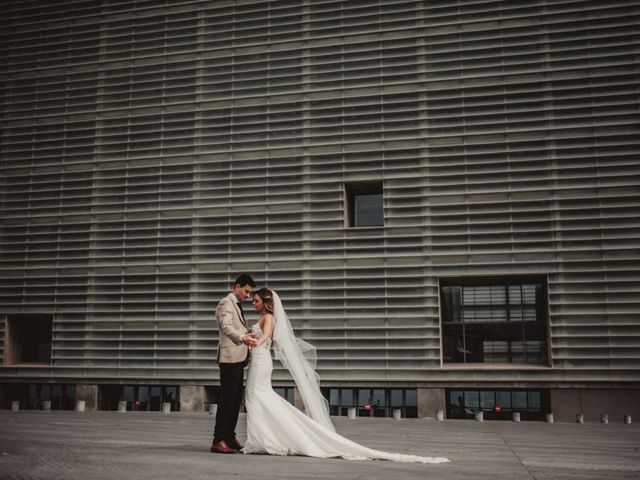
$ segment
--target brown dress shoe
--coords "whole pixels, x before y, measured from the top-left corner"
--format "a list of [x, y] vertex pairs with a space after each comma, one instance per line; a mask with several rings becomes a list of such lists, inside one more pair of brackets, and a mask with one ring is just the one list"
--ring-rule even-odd
[[224, 440], [220, 441], [212, 444], [211, 448], [211, 452], [216, 453], [228, 454], [232, 454], [236, 452], [236, 450], [228, 445], [227, 444]]
[[234, 440], [227, 440], [226, 442], [228, 446], [236, 450], [240, 450], [245, 447], [243, 446], [245, 445], [241, 444], [237, 438], [232, 439]]

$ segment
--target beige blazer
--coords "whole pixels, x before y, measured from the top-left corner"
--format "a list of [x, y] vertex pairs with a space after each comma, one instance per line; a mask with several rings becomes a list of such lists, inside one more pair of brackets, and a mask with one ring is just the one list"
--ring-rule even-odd
[[219, 334], [219, 340], [217, 358], [217, 363], [236, 363], [243, 362], [247, 359], [249, 350], [248, 347], [241, 342], [241, 337], [249, 331], [248, 327], [242, 317], [234, 295], [230, 293], [218, 303], [216, 310], [216, 319], [218, 324]]

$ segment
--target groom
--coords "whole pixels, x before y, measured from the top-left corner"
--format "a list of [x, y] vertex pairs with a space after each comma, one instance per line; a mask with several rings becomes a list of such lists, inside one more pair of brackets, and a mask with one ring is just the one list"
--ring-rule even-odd
[[241, 274], [234, 282], [233, 291], [220, 301], [216, 309], [216, 319], [218, 323], [219, 335], [219, 342], [217, 358], [220, 372], [221, 394], [217, 409], [214, 436], [210, 452], [229, 454], [234, 453], [244, 447], [236, 437], [235, 430], [243, 395], [243, 386], [244, 368], [247, 364], [249, 352], [249, 347], [256, 345], [255, 334], [250, 332], [241, 305], [251, 294], [256, 285], [251, 276], [246, 274]]

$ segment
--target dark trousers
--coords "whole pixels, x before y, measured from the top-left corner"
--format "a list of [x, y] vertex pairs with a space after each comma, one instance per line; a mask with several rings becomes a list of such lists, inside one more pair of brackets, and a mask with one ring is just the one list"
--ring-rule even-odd
[[219, 364], [220, 371], [221, 393], [221, 397], [218, 403], [216, 417], [213, 442], [215, 443], [225, 439], [231, 441], [236, 437], [235, 428], [237, 423], [243, 395], [243, 383], [244, 369], [246, 362], [238, 363], [223, 363]]

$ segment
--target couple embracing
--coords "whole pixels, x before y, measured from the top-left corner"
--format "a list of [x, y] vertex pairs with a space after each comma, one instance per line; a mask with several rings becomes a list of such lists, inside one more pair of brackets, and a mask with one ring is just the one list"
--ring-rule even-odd
[[[281, 301], [276, 292], [267, 288], [262, 288], [254, 292], [256, 285], [250, 275], [242, 274], [235, 280], [232, 292], [219, 302], [216, 311], [219, 333], [218, 362], [220, 370], [221, 394], [217, 409], [212, 452], [228, 454], [240, 451], [245, 454], [298, 455], [323, 458], [342, 458], [352, 460], [382, 459], [403, 462], [434, 463], [449, 462], [446, 458], [423, 457], [377, 451], [355, 443], [336, 433], [330, 418], [328, 403], [321, 393], [318, 376], [315, 370], [315, 347], [295, 336]], [[272, 364], [271, 349], [273, 345], [275, 356], [289, 372], [294, 381], [305, 406], [305, 414], [275, 392], [271, 385]], [[247, 438], [244, 446], [237, 438], [235, 430], [242, 401], [244, 368], [249, 366], [244, 397], [247, 420]], [[259, 317], [258, 322], [249, 327], [241, 304], [250, 297]]]

